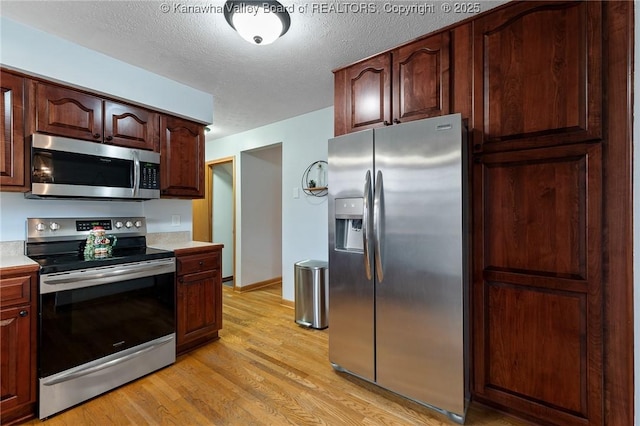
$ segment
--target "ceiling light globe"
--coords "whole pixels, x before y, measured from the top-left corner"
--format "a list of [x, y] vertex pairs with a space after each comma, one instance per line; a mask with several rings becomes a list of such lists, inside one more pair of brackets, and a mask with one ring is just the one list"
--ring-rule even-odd
[[237, 31], [242, 38], [255, 45], [266, 45], [272, 43], [287, 32], [290, 26], [290, 18], [288, 9], [276, 0], [227, 0], [224, 6], [224, 16], [229, 25]]
[[269, 11], [263, 7], [259, 7], [251, 13], [234, 13], [232, 20], [234, 27], [241, 37], [253, 44], [266, 45], [273, 43], [283, 33], [283, 25], [280, 19], [276, 14]]

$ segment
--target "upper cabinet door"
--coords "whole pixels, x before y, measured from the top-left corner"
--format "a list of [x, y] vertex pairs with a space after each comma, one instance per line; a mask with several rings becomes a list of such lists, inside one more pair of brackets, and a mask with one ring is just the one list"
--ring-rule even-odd
[[369, 59], [336, 72], [335, 77], [336, 84], [335, 99], [336, 110], [335, 123], [335, 131], [336, 135], [387, 125], [391, 123], [391, 63], [390, 54], [386, 53]]
[[36, 131], [56, 135], [93, 141], [101, 142], [103, 137], [103, 103], [101, 98], [61, 87], [38, 83], [36, 90], [37, 117], [36, 122]]
[[148, 150], [159, 151], [159, 116], [158, 114], [145, 109], [117, 103], [109, 101], [104, 101], [104, 111], [105, 115], [104, 128], [104, 142], [110, 144]]
[[444, 32], [428, 38], [417, 41], [399, 48], [392, 53], [393, 61], [393, 123], [403, 122], [444, 115], [450, 113], [449, 88], [449, 61], [450, 49], [449, 32]]
[[24, 90], [24, 78], [2, 71], [0, 76], [0, 182], [3, 191], [10, 190], [22, 190], [27, 184], [25, 180], [26, 159], [25, 154], [24, 127], [24, 104], [23, 100]]
[[194, 198], [204, 198], [204, 126], [183, 119], [167, 116], [161, 116], [161, 196], [165, 197]]
[[474, 128], [481, 134], [479, 139], [474, 139], [478, 149], [489, 151], [518, 149], [600, 139], [602, 135], [601, 106], [602, 98], [602, 61], [601, 2], [522, 2], [488, 15], [474, 23], [475, 67]]
[[447, 114], [451, 112], [450, 91], [450, 37], [447, 31], [427, 38], [416, 41], [342, 69], [335, 71], [334, 107], [335, 113], [334, 132], [336, 136], [352, 132]]

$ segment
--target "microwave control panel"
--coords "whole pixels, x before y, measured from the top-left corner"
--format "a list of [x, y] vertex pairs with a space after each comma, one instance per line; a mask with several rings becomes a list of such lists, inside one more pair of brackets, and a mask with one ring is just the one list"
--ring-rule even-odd
[[141, 168], [139, 187], [142, 189], [160, 189], [159, 175], [160, 173], [159, 168], [159, 164], [155, 163], [141, 162], [140, 165], [140, 170]]

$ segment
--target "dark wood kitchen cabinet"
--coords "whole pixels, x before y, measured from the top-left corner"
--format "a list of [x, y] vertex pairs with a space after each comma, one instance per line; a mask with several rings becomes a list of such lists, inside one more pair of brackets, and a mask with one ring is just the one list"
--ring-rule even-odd
[[475, 208], [474, 262], [472, 294], [474, 363], [473, 390], [477, 398], [514, 409], [550, 424], [603, 424], [602, 272], [602, 146], [596, 143], [568, 145], [485, 154], [474, 166], [473, 204]]
[[602, 139], [602, 6], [600, 2], [589, 1], [585, 2], [526, 2], [515, 4], [484, 17], [474, 23], [475, 74], [474, 119], [475, 136], [474, 143], [485, 152], [529, 148]]
[[334, 95], [335, 117], [334, 130], [336, 135], [377, 127], [447, 114], [450, 112], [450, 72], [450, 39], [449, 32], [444, 32], [404, 45], [390, 52], [384, 53], [345, 68], [335, 71], [335, 90]]
[[625, 2], [532, 2], [513, 2], [474, 21], [473, 203], [472, 306], [473, 363], [472, 390], [475, 399], [507, 410], [541, 424], [568, 425], [630, 424], [628, 398], [623, 394], [629, 382], [619, 373], [631, 361], [618, 332], [625, 288], [624, 279], [614, 279], [606, 262], [624, 262], [624, 250], [615, 244], [623, 244], [625, 231], [615, 235], [607, 230], [625, 222], [623, 205], [632, 199], [610, 184], [624, 174], [624, 153], [629, 143], [623, 129], [628, 126], [629, 112], [623, 104], [605, 99], [606, 92], [628, 97], [628, 46], [624, 42], [629, 23]]
[[35, 116], [33, 120], [36, 132], [114, 145], [155, 151], [159, 151], [159, 114], [143, 108], [107, 100], [95, 95], [60, 86], [34, 81]]
[[2, 191], [26, 191], [28, 186], [27, 176], [29, 160], [24, 137], [24, 77], [0, 69], [0, 86], [1, 90], [0, 103], [0, 184]]
[[37, 305], [36, 301], [37, 287], [37, 266], [4, 268], [0, 270], [0, 359], [2, 360], [0, 368], [0, 387], [2, 391], [0, 398], [0, 417], [2, 425], [19, 423], [35, 416], [36, 392], [36, 349]]
[[159, 152], [159, 120], [160, 114], [143, 108], [133, 106], [105, 100], [103, 105], [104, 109], [104, 143]]
[[385, 53], [334, 72], [335, 85], [334, 90], [334, 132], [336, 136], [356, 131], [382, 126], [386, 123], [391, 123], [391, 58], [390, 53]]
[[204, 126], [200, 124], [172, 116], [161, 116], [161, 181], [161, 197], [191, 198], [204, 198], [204, 151], [205, 147], [204, 138]]
[[177, 273], [176, 294], [177, 303], [176, 304], [177, 354], [181, 354], [218, 338], [218, 332], [222, 327], [222, 291], [221, 268], [222, 244], [202, 247], [176, 250]]

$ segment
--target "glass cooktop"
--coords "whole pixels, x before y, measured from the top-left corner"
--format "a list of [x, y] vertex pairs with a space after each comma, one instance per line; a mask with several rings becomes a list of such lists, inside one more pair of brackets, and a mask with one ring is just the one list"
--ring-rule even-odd
[[102, 258], [85, 258], [84, 251], [85, 241], [68, 241], [38, 244], [27, 244], [27, 256], [39, 264], [41, 274], [45, 274], [120, 264], [173, 257], [174, 253], [170, 251], [153, 248], [146, 246], [144, 237], [138, 238], [123, 238], [118, 240], [117, 246], [113, 248], [113, 255]]

